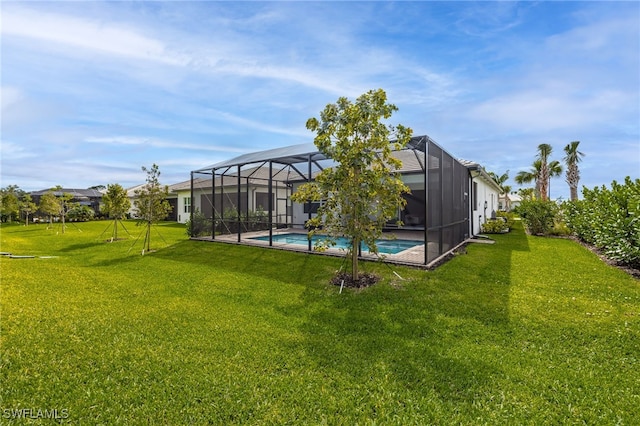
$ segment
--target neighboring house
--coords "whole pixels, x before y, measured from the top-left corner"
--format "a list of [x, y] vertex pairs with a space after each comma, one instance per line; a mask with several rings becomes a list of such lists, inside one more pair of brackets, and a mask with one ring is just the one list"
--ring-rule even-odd
[[[191, 180], [172, 186], [172, 193], [177, 197], [178, 220], [184, 223], [192, 212], [199, 211], [207, 218], [215, 219], [212, 228], [217, 231], [208, 235], [214, 240], [218, 234], [237, 234], [237, 242], [241, 241], [244, 234], [256, 229], [249, 225], [247, 218], [255, 216], [257, 211], [264, 229], [269, 231], [269, 245], [273, 230], [279, 228], [304, 229], [306, 221], [315, 215], [320, 203], [293, 203], [289, 197], [302, 183], [310, 181], [324, 168], [332, 167], [334, 163], [319, 152], [314, 144], [310, 143], [246, 154], [191, 172]], [[398, 234], [411, 232], [413, 237], [421, 238], [427, 248], [420, 263], [429, 264], [479, 232], [481, 224], [493, 215], [498, 208], [499, 187], [479, 164], [455, 159], [426, 135], [412, 138], [406, 149], [394, 152], [394, 156], [402, 161], [401, 178], [412, 192], [405, 194], [406, 206], [398, 210], [397, 218], [405, 224], [399, 229], [393, 220], [388, 223], [387, 230]]]
[[[29, 193], [32, 198], [33, 202], [39, 205], [41, 198], [45, 193], [52, 192], [56, 197], [60, 197], [64, 194], [70, 194], [72, 197], [71, 202], [90, 207], [98, 216], [100, 212], [100, 206], [103, 194], [99, 191], [94, 189], [75, 189], [63, 188], [61, 189], [47, 189], [38, 191], [34, 191]], [[36, 213], [36, 218], [40, 215]]]
[[501, 194], [499, 200], [499, 210], [510, 211], [519, 206], [522, 200], [519, 194], [513, 193], [507, 194]]

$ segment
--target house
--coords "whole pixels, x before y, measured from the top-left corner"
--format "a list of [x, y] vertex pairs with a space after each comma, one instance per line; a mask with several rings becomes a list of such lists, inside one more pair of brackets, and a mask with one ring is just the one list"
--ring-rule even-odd
[[511, 193], [501, 194], [499, 200], [499, 210], [510, 211], [519, 206], [522, 200], [521, 196], [513, 192]]
[[[333, 161], [324, 156], [313, 143], [290, 146], [246, 154], [192, 172], [190, 181], [173, 186], [172, 190], [177, 199], [178, 220], [184, 222], [198, 212], [212, 223], [207, 239], [222, 239], [221, 235], [231, 235], [235, 242], [247, 242], [257, 230], [266, 234], [261, 237], [272, 246], [274, 231], [285, 229], [304, 233], [306, 221], [316, 214], [320, 203], [294, 203], [290, 197], [302, 183], [311, 181], [322, 169], [333, 166]], [[455, 159], [427, 135], [412, 138], [405, 149], [392, 153], [402, 161], [401, 178], [412, 192], [405, 194], [406, 206], [398, 210], [396, 218], [405, 224], [401, 227], [395, 226], [396, 220], [390, 221], [385, 230], [399, 237], [419, 240], [422, 249], [411, 249], [412, 254], [420, 252], [419, 259], [414, 258], [410, 263], [429, 265], [458, 246], [472, 236], [479, 233], [481, 224], [494, 215], [498, 207], [499, 187], [479, 164]]]
[[54, 189], [47, 189], [38, 191], [34, 191], [29, 193], [33, 201], [36, 205], [40, 204], [41, 197], [45, 194], [51, 192], [57, 197], [61, 197], [65, 194], [70, 194], [72, 197], [70, 201], [80, 205], [90, 207], [96, 215], [100, 215], [100, 206], [103, 194], [99, 191], [95, 189], [76, 189], [62, 188], [58, 189], [52, 188]]

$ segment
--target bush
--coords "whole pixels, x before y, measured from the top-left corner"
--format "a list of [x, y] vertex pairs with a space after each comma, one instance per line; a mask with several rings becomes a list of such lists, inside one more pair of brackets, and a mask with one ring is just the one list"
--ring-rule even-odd
[[85, 205], [77, 205], [68, 210], [67, 216], [70, 221], [77, 221], [81, 222], [88, 221], [93, 219], [95, 215], [95, 211], [91, 208]]
[[627, 177], [623, 185], [613, 181], [610, 190], [604, 186], [590, 190], [586, 186], [583, 190], [583, 200], [565, 203], [564, 209], [567, 225], [578, 238], [597, 247], [609, 258], [617, 262], [634, 267], [640, 267], [640, 178], [634, 181]]
[[483, 233], [504, 233], [509, 231], [509, 227], [507, 221], [500, 218], [496, 219], [490, 219], [480, 226]]
[[521, 216], [529, 233], [533, 235], [549, 235], [553, 228], [559, 210], [557, 205], [553, 201], [531, 200], [523, 200], [517, 209], [517, 213]]
[[186, 223], [186, 232], [189, 237], [199, 237], [205, 235], [211, 235], [212, 223], [211, 219], [206, 218], [197, 208], [193, 213], [193, 217], [189, 219]]
[[499, 218], [504, 218], [509, 229], [513, 227], [516, 215], [512, 212], [502, 211], [498, 211], [495, 215]]

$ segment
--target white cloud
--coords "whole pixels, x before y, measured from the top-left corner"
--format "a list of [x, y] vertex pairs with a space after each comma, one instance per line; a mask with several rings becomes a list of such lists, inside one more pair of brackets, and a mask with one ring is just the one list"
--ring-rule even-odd
[[108, 24], [99, 21], [21, 8], [5, 8], [2, 17], [2, 36], [19, 36], [37, 40], [47, 44], [54, 43], [66, 45], [77, 48], [81, 48], [108, 54], [158, 62], [175, 65], [185, 65], [187, 58], [168, 52], [165, 45], [161, 41], [145, 36], [135, 30], [119, 24]]
[[104, 137], [87, 137], [84, 141], [88, 143], [112, 145], [126, 145], [135, 146], [142, 145], [157, 148], [166, 148], [184, 150], [209, 151], [214, 151], [237, 153], [242, 153], [247, 151], [240, 148], [205, 144], [188, 143], [164, 140], [150, 137], [126, 136], [108, 136]]

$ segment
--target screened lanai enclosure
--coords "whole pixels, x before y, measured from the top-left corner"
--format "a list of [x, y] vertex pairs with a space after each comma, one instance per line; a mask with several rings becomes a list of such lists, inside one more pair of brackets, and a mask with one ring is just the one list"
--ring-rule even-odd
[[[247, 154], [191, 172], [191, 209], [192, 237], [212, 241], [242, 243], [302, 251], [313, 251], [315, 243], [307, 237], [306, 222], [316, 215], [320, 203], [294, 203], [290, 197], [302, 183], [312, 181], [321, 170], [334, 166], [333, 160], [325, 157], [312, 143], [280, 148]], [[405, 194], [406, 206], [398, 210], [395, 218], [387, 222], [382, 240], [377, 243], [380, 253], [387, 261], [417, 265], [428, 265], [466, 240], [470, 233], [469, 189], [470, 177], [468, 169], [427, 136], [413, 137], [405, 149], [392, 153], [402, 161], [401, 178], [412, 192]], [[346, 239], [328, 253], [344, 254], [349, 243]], [[359, 251], [363, 258], [373, 257], [364, 246]], [[398, 226], [398, 219], [404, 225]]]

